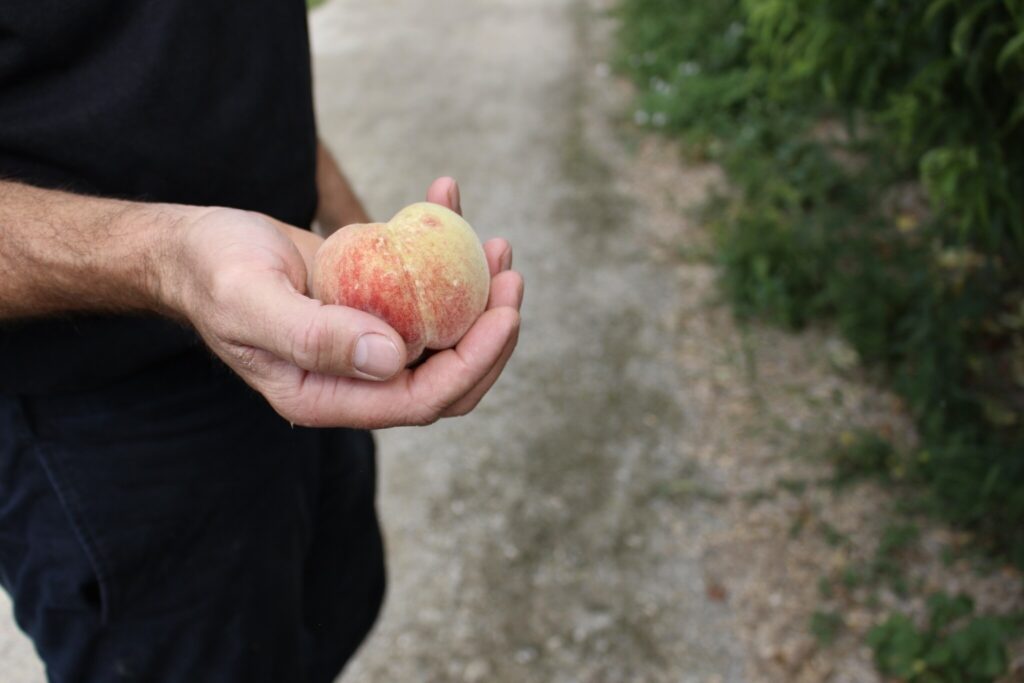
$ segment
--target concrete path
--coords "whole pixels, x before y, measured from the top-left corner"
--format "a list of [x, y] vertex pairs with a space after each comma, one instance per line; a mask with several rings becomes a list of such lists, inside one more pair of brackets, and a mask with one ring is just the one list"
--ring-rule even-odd
[[4, 683], [43, 683], [45, 676], [41, 665], [29, 641], [15, 626], [11, 617], [11, 603], [6, 593], [0, 589], [0, 680]]
[[[679, 491], [702, 491], [705, 475], [686, 447], [702, 437], [701, 405], [675, 361], [675, 314], [694, 299], [652, 255], [649, 217], [623, 181], [621, 150], [608, 131], [607, 29], [597, 9], [579, 0], [332, 0], [311, 15], [320, 126], [377, 218], [421, 198], [430, 180], [445, 173], [460, 179], [465, 215], [484, 237], [504, 235], [516, 246], [516, 264], [527, 280], [521, 347], [501, 382], [472, 416], [422, 429], [396, 430], [378, 435], [382, 455], [381, 510], [389, 548], [391, 592], [379, 626], [342, 681], [744, 682], [742, 647], [734, 635], [731, 607], [708, 585], [700, 540], [723, 526], [713, 500]], [[42, 680], [27, 644], [5, 623], [0, 625], [0, 682], [33, 683]]]
[[382, 433], [382, 512], [390, 554], [390, 595], [378, 629], [342, 681], [352, 681], [743, 681], [743, 659], [731, 629], [729, 606], [708, 596], [698, 538], [718, 527], [711, 504], [676, 505], [665, 483], [701, 479], [679, 446], [697, 435], [699, 409], [676, 365], [669, 321], [691, 295], [675, 287], [671, 272], [653, 261], [646, 215], [620, 181], [622, 159], [607, 128], [606, 91], [606, 28], [596, 7], [569, 0], [391, 0], [384, 2], [333, 0], [312, 14], [320, 120], [327, 137], [379, 218], [420, 197], [432, 177], [449, 173], [461, 181], [465, 215], [484, 237], [509, 237], [527, 282], [522, 339], [515, 358], [495, 390], [472, 416], [426, 428]]

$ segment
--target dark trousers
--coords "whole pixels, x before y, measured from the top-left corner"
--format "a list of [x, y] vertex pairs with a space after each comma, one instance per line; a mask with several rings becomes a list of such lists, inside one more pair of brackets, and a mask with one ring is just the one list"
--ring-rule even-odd
[[0, 581], [12, 596], [17, 624], [31, 636], [53, 683], [97, 683], [135, 681], [150, 683], [327, 683], [333, 680], [373, 626], [384, 592], [383, 550], [374, 507], [375, 465], [372, 435], [363, 431], [294, 429], [227, 369], [197, 349], [106, 388], [85, 393], [46, 397], [0, 396]]

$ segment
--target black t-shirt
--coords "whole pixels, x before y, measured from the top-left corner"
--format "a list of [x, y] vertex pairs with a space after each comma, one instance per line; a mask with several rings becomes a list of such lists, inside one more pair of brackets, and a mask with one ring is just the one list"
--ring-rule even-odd
[[[315, 211], [315, 128], [312, 100], [305, 0], [4, 0], [0, 4], [0, 177], [45, 187], [126, 199], [235, 207], [263, 212], [296, 226], [309, 226]], [[0, 393], [29, 393], [70, 390], [101, 384], [167, 358], [197, 344], [193, 331], [153, 316], [70, 315], [58, 318], [0, 323]]]

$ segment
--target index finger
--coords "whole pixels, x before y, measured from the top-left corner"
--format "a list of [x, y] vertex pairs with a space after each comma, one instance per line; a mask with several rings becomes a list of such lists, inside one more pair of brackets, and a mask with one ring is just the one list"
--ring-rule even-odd
[[444, 206], [460, 214], [462, 213], [459, 187], [457, 183], [453, 178], [445, 176], [437, 179], [429, 186], [427, 193], [427, 201]]

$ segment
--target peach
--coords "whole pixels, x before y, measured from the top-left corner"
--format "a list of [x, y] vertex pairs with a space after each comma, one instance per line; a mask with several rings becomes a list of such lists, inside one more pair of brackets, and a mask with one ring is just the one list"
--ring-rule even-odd
[[486, 308], [489, 292], [490, 274], [483, 248], [472, 227], [458, 214], [438, 204], [420, 202], [402, 209], [387, 223], [354, 224], [338, 230], [321, 245], [315, 256], [312, 278], [312, 295], [322, 302], [356, 308], [373, 314], [390, 324], [405, 340], [410, 361], [418, 358], [425, 349], [445, 349], [454, 346]]

